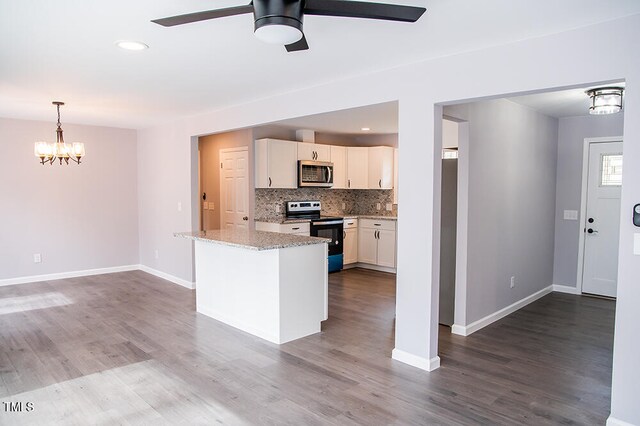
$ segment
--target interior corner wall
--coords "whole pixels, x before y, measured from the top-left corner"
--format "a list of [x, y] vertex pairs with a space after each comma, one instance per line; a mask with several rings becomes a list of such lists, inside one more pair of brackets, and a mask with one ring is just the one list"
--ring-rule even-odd
[[573, 287], [577, 287], [577, 271], [579, 247], [580, 223], [576, 220], [564, 220], [564, 210], [580, 210], [581, 202], [583, 157], [584, 139], [594, 137], [623, 136], [624, 113], [610, 115], [570, 117], [560, 119], [558, 133], [558, 155], [556, 197], [554, 267], [553, 284]]
[[[253, 176], [254, 152], [253, 135], [250, 129], [236, 131], [210, 135], [199, 138], [199, 148], [201, 160], [200, 181], [200, 198], [199, 203], [201, 209], [204, 229], [220, 229], [220, 209], [221, 205], [220, 188], [220, 149], [234, 148], [246, 146], [248, 150], [249, 170], [248, 182], [249, 186], [249, 200], [250, 224], [253, 224], [254, 210], [254, 193], [255, 189]], [[206, 192], [208, 203], [214, 202], [214, 209], [202, 209], [202, 192]]]
[[[466, 325], [482, 319], [551, 285], [553, 274], [558, 120], [541, 114], [531, 109], [503, 99], [468, 104], [469, 131], [467, 261], [467, 302]], [[510, 278], [515, 276], [515, 287], [510, 289]]]
[[[138, 265], [138, 216], [136, 166], [136, 130], [68, 124], [63, 124], [66, 140], [85, 143], [86, 156], [79, 165], [71, 162], [67, 165], [41, 165], [33, 153], [34, 141], [52, 141], [55, 136], [55, 121], [48, 122], [0, 118], [0, 136], [4, 160], [0, 170], [0, 192], [2, 199], [0, 235], [0, 280], [132, 265]], [[41, 263], [33, 263], [35, 253], [41, 254]]]

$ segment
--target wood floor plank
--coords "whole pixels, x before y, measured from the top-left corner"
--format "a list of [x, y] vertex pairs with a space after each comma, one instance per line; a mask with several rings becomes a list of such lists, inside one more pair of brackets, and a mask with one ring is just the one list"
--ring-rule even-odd
[[195, 312], [195, 293], [140, 271], [0, 287], [0, 341], [0, 401], [32, 401], [36, 408], [30, 412], [8, 413], [0, 410], [0, 424], [168, 424], [280, 425], [450, 425], [483, 424], [501, 425], [604, 424], [609, 412], [615, 301], [552, 293], [466, 338], [452, 335], [447, 327], [441, 327], [439, 340], [441, 369], [428, 373], [390, 359], [394, 343], [395, 307], [395, 275], [373, 271], [355, 269], [330, 275], [330, 318], [322, 324], [322, 332], [284, 345], [274, 345]]

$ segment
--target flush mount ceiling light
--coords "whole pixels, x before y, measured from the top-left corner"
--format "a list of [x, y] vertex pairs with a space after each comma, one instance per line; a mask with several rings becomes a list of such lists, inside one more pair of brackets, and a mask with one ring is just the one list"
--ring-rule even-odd
[[56, 133], [56, 142], [54, 143], [41, 142], [41, 141], [35, 143], [34, 150], [35, 157], [38, 157], [43, 165], [47, 163], [52, 164], [57, 159], [59, 159], [59, 164], [62, 165], [64, 160], [65, 164], [69, 164], [69, 159], [70, 159], [80, 165], [81, 159], [85, 154], [84, 143], [74, 143], [70, 145], [66, 144], [63, 137], [63, 131], [61, 127], [60, 116], [60, 106], [65, 104], [59, 101], [55, 101], [51, 104], [56, 105], [58, 118]]
[[620, 112], [623, 107], [623, 96], [624, 88], [620, 87], [604, 87], [589, 90], [586, 92], [590, 99], [589, 113], [593, 115], [611, 114]]
[[119, 47], [126, 50], [138, 51], [147, 49], [150, 47], [144, 43], [138, 41], [124, 40], [120, 40], [115, 43], [117, 47]]

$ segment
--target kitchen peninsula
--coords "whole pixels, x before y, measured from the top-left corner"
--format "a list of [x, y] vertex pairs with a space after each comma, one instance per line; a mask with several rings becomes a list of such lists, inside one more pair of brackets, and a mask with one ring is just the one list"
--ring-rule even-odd
[[328, 315], [327, 239], [321, 238], [248, 230], [209, 230], [193, 233], [176, 233], [175, 236], [195, 240], [196, 292], [196, 304], [198, 312], [271, 342], [280, 344], [319, 332], [321, 328], [321, 323]]

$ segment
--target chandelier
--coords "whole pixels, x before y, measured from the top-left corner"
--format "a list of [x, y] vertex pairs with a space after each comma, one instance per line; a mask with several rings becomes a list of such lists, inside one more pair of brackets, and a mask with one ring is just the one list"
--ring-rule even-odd
[[69, 145], [64, 142], [63, 133], [60, 120], [60, 107], [65, 102], [55, 101], [51, 103], [57, 107], [57, 116], [56, 143], [41, 142], [41, 141], [35, 143], [34, 152], [36, 157], [40, 158], [40, 163], [44, 165], [45, 163], [53, 164], [57, 158], [61, 166], [64, 162], [68, 165], [70, 159], [79, 165], [85, 153], [84, 143], [74, 143]]

